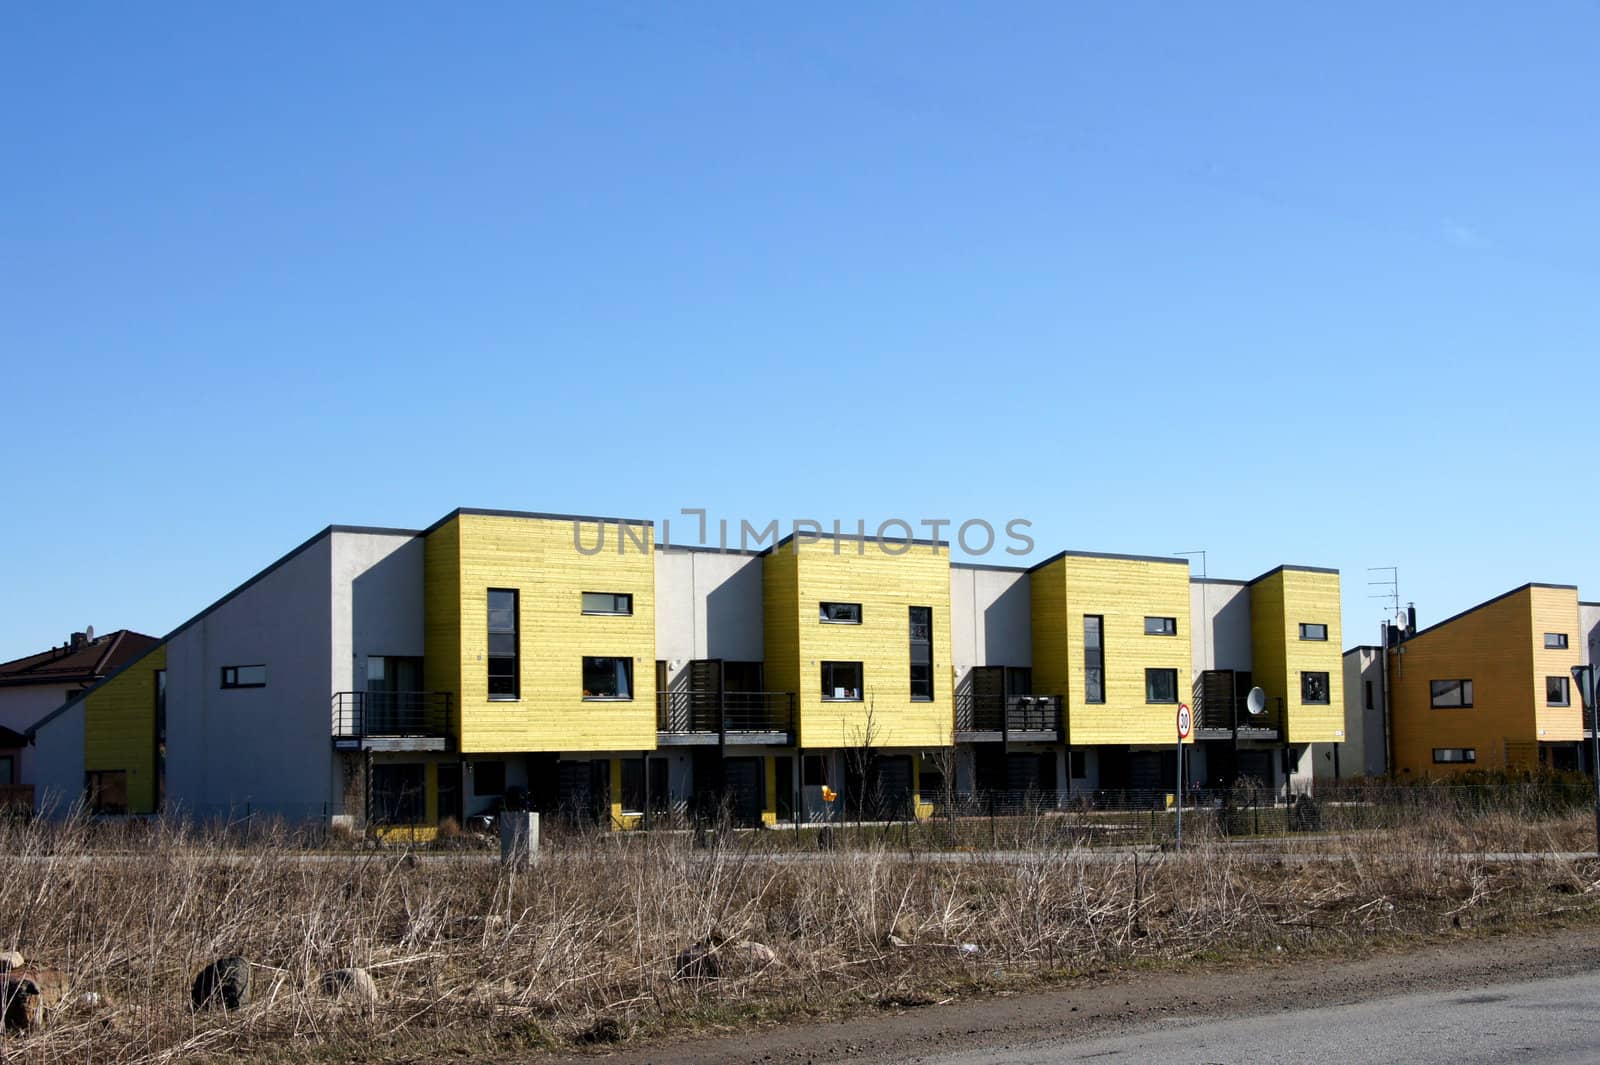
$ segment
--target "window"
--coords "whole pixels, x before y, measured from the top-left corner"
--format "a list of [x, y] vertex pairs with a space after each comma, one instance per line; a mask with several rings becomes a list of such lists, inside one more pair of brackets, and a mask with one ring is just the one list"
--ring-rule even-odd
[[839, 662], [823, 661], [821, 665], [821, 691], [823, 700], [836, 701], [858, 701], [862, 700], [863, 684], [862, 662]]
[[371, 805], [372, 817], [378, 824], [399, 825], [416, 825], [424, 823], [426, 816], [425, 766], [419, 763], [374, 763], [371, 768]]
[[1083, 779], [1087, 778], [1086, 751], [1082, 750], [1071, 750], [1069, 754], [1069, 779]]
[[1178, 690], [1177, 669], [1146, 669], [1146, 689], [1147, 703], [1176, 703]]
[[821, 602], [819, 606], [819, 620], [824, 623], [839, 624], [862, 624], [862, 609], [860, 603]]
[[1568, 649], [1569, 645], [1569, 641], [1568, 634], [1562, 633], [1544, 633], [1544, 645], [1546, 649]]
[[932, 633], [931, 607], [914, 607], [909, 607], [910, 663], [910, 695], [913, 700], [928, 701], [934, 697], [931, 649]]
[[488, 589], [488, 699], [493, 700], [517, 700], [520, 692], [519, 596], [517, 590], [499, 589]]
[[581, 596], [581, 610], [582, 614], [631, 616], [633, 612], [633, 594], [626, 593], [583, 592]]
[[1554, 707], [1565, 707], [1571, 705], [1570, 694], [1570, 678], [1565, 676], [1551, 676], [1546, 678], [1547, 696], [1547, 705]]
[[1323, 623], [1299, 623], [1299, 639], [1305, 641], [1328, 641], [1328, 626]]
[[505, 791], [505, 761], [476, 761], [472, 765], [473, 794], [477, 796], [496, 796], [503, 795]]
[[1476, 763], [1476, 753], [1475, 748], [1433, 748], [1432, 753], [1432, 759], [1435, 764], [1470, 763]]
[[632, 700], [632, 659], [620, 657], [586, 657], [582, 658], [583, 674], [583, 698], [591, 699]]
[[85, 774], [86, 802], [91, 813], [119, 815], [128, 813], [127, 794], [127, 773], [123, 770], [90, 771]]
[[266, 665], [251, 665], [223, 666], [221, 672], [221, 687], [225, 689], [266, 687]]
[[1370, 679], [1364, 682], [1365, 710], [1372, 710], [1375, 708], [1374, 695], [1374, 683]]
[[816, 755], [807, 755], [803, 757], [802, 768], [802, 782], [804, 787], [821, 787], [829, 784], [829, 764], [826, 756]]
[[1330, 678], [1328, 672], [1301, 672], [1302, 689], [1301, 700], [1303, 704], [1325, 705], [1330, 703]]
[[1145, 635], [1175, 636], [1177, 632], [1176, 618], [1170, 617], [1152, 617], [1148, 616], [1144, 618]]
[[14, 756], [10, 755], [0, 756], [0, 787], [7, 787], [16, 784]]
[[1103, 616], [1084, 615], [1084, 665], [1085, 703], [1102, 705], [1105, 701], [1104, 675]]
[[1430, 689], [1431, 707], [1436, 708], [1471, 708], [1473, 704], [1473, 682], [1468, 679], [1430, 681]]

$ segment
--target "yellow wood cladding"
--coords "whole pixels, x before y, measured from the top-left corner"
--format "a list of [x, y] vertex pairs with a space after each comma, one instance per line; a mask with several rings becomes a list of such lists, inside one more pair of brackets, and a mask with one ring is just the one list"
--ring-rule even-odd
[[[585, 521], [462, 513], [430, 534], [424, 559], [427, 607], [426, 684], [453, 692], [463, 753], [640, 751], [655, 748], [655, 644], [653, 531], [648, 525]], [[519, 699], [490, 701], [487, 691], [487, 596], [491, 587], [518, 592]], [[594, 701], [583, 696], [582, 660], [585, 656], [625, 658], [633, 662], [632, 699]], [[583, 591], [632, 595], [632, 615], [584, 615], [581, 608]]]
[[[1404, 776], [1442, 776], [1534, 762], [1538, 743], [1581, 739], [1581, 710], [1574, 692], [1573, 706], [1562, 708], [1546, 706], [1545, 677], [1566, 675], [1579, 662], [1577, 593], [1575, 589], [1524, 587], [1415, 636], [1390, 655], [1391, 708], [1396, 772]], [[1430, 681], [1438, 680], [1472, 680], [1474, 704], [1469, 708], [1432, 708]], [[1477, 756], [1473, 763], [1434, 763], [1434, 749], [1473, 749]], [[1569, 649], [1545, 651], [1543, 641], [1545, 632], [1568, 633]]]
[[[1190, 591], [1187, 563], [1067, 554], [1034, 570], [1031, 577], [1034, 691], [1041, 694], [1064, 694], [1067, 699], [1070, 741], [1075, 747], [1102, 744], [1167, 744], [1176, 741], [1176, 703], [1147, 702], [1146, 669], [1176, 670], [1178, 699], [1188, 703], [1191, 687]], [[1084, 666], [1084, 617], [1103, 617], [1104, 703], [1086, 702]], [[1145, 617], [1176, 618], [1176, 635], [1146, 635]]]
[[[769, 685], [797, 693], [799, 745], [811, 748], [849, 748], [870, 740], [877, 747], [941, 747], [953, 743], [949, 560], [947, 548], [912, 544], [902, 554], [889, 554], [879, 543], [827, 539], [781, 544], [764, 558], [765, 638]], [[910, 607], [926, 606], [932, 610], [933, 699], [913, 700], [910, 693]], [[825, 661], [862, 662], [863, 697], [860, 702], [823, 699], [820, 666]], [[861, 624], [830, 624], [819, 620], [820, 602], [860, 603]]]
[[167, 668], [167, 647], [162, 643], [84, 697], [84, 767], [86, 771], [125, 771], [129, 813], [156, 813], [156, 673]]
[[[1344, 714], [1340, 578], [1337, 572], [1284, 567], [1255, 581], [1250, 586], [1253, 680], [1269, 699], [1282, 699], [1285, 710], [1286, 741], [1293, 744], [1343, 742]], [[1327, 674], [1329, 700], [1324, 704], [1304, 701], [1303, 674], [1309, 672]], [[1326, 625], [1326, 641], [1300, 639], [1301, 624]]]

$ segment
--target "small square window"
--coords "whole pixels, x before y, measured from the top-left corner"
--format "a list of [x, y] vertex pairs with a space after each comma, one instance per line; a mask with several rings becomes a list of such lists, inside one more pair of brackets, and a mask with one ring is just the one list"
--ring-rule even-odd
[[1330, 703], [1330, 675], [1326, 672], [1301, 672], [1302, 696], [1301, 700], [1303, 704], [1326, 705]]
[[863, 697], [863, 670], [861, 662], [845, 662], [823, 661], [820, 669], [822, 698], [827, 701], [861, 701]]
[[1566, 707], [1571, 705], [1570, 694], [1570, 678], [1566, 676], [1551, 676], [1546, 678], [1547, 692], [1547, 705], [1554, 707]]
[[862, 618], [862, 609], [860, 603], [822, 602], [819, 606], [819, 620], [824, 623], [839, 624], [861, 624]]
[[1544, 645], [1546, 649], [1568, 649], [1569, 645], [1569, 638], [1567, 633], [1544, 633]]
[[1176, 617], [1157, 617], [1147, 616], [1144, 620], [1146, 635], [1174, 636], [1177, 632]]
[[582, 660], [583, 698], [590, 700], [631, 700], [633, 696], [633, 663], [630, 658], [618, 657], [593, 657], [585, 656]]
[[1177, 669], [1146, 669], [1147, 703], [1177, 703], [1178, 697]]
[[1299, 623], [1299, 638], [1303, 641], [1328, 641], [1328, 626], [1323, 623]]
[[631, 616], [633, 612], [633, 595], [628, 593], [584, 592], [581, 596], [581, 610], [582, 614]]

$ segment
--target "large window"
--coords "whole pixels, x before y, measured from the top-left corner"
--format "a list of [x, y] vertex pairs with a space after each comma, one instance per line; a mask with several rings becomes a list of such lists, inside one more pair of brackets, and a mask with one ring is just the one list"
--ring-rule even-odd
[[1476, 753], [1475, 748], [1433, 748], [1432, 753], [1432, 759], [1435, 764], [1476, 763]]
[[1146, 675], [1147, 703], [1176, 703], [1178, 699], [1177, 669], [1160, 669], [1152, 668], [1145, 671]]
[[820, 602], [819, 607], [819, 620], [824, 623], [837, 624], [861, 624], [862, 618], [862, 609], [860, 603]]
[[221, 687], [225, 689], [252, 688], [265, 687], [267, 682], [266, 666], [262, 664], [244, 665], [224, 666], [221, 670]]
[[1328, 641], [1328, 626], [1323, 623], [1299, 623], [1299, 639], [1305, 641]]
[[487, 663], [488, 698], [492, 700], [516, 700], [520, 693], [520, 664], [518, 591], [504, 589], [488, 589], [488, 648]]
[[583, 614], [632, 616], [633, 611], [633, 594], [627, 593], [583, 592], [581, 598], [581, 610]]
[[821, 692], [823, 700], [834, 701], [861, 701], [863, 697], [863, 670], [861, 662], [846, 662], [824, 661], [821, 665]]
[[910, 693], [912, 700], [928, 701], [934, 698], [932, 655], [932, 611], [930, 607], [909, 607]]
[[426, 820], [426, 800], [425, 767], [419, 763], [374, 763], [371, 768], [371, 799], [373, 819], [379, 824], [398, 825], [418, 825]]
[[1544, 633], [1544, 645], [1546, 649], [1567, 649], [1569, 646], [1569, 638], [1567, 633]]
[[1473, 704], [1473, 683], [1470, 679], [1430, 680], [1430, 692], [1431, 708], [1471, 708]]
[[1085, 703], [1102, 704], [1106, 701], [1103, 637], [1103, 616], [1084, 615], [1084, 669]]
[[645, 806], [645, 767], [643, 759], [625, 758], [620, 761], [621, 789], [620, 799], [623, 814], [641, 814]]
[[125, 770], [88, 771], [85, 775], [86, 804], [91, 813], [121, 815], [128, 813], [127, 774]]
[[15, 784], [16, 780], [14, 756], [10, 755], [0, 755], [0, 787], [7, 787]]
[[1161, 617], [1147, 616], [1144, 620], [1145, 635], [1175, 636], [1177, 632], [1176, 617]]
[[1330, 676], [1328, 672], [1315, 672], [1307, 671], [1301, 673], [1302, 690], [1301, 699], [1303, 704], [1325, 705], [1330, 703]]
[[583, 698], [590, 699], [630, 700], [633, 696], [633, 663], [631, 659], [622, 657], [587, 657], [582, 658], [583, 674]]
[[1547, 694], [1547, 705], [1554, 707], [1566, 707], [1571, 705], [1570, 692], [1570, 678], [1566, 676], [1550, 676], [1546, 678]]

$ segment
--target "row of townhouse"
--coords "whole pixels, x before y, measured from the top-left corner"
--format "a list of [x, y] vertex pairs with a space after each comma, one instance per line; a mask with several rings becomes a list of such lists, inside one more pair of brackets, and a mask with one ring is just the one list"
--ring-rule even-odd
[[1412, 616], [1382, 630], [1381, 644], [1356, 646], [1344, 654], [1351, 732], [1384, 753], [1376, 761], [1401, 781], [1448, 777], [1489, 769], [1594, 771], [1594, 716], [1574, 684], [1573, 668], [1600, 662], [1600, 603], [1581, 601], [1576, 586], [1530, 582], [1418, 632]]
[[[168, 635], [113, 676], [65, 704], [29, 729], [39, 809], [60, 810], [81, 797], [100, 812], [367, 816], [391, 824], [431, 825], [516, 802], [626, 827], [657, 813], [722, 805], [746, 823], [825, 819], [866, 805], [921, 815], [951, 790], [1051, 796], [1173, 790], [1177, 705], [1194, 705], [1188, 781], [1219, 786], [1246, 775], [1282, 793], [1328, 771], [1382, 772], [1381, 750], [1337, 759], [1348, 742], [1337, 570], [1285, 565], [1251, 581], [1192, 580], [1185, 559], [1064, 552], [1029, 568], [951, 563], [946, 543], [796, 536], [754, 553], [657, 544], [649, 521], [460, 509], [423, 531], [330, 526]], [[1245, 696], [1259, 685], [1267, 700], [1253, 709]]]

